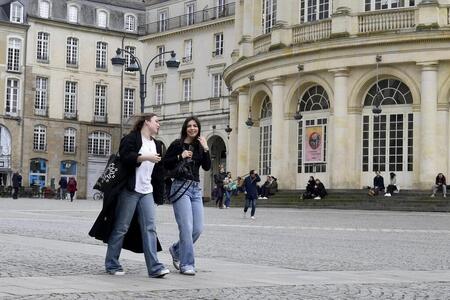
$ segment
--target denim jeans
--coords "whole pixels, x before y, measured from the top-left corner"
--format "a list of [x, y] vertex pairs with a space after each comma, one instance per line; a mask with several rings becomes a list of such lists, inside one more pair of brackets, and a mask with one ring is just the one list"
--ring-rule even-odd
[[244, 210], [244, 212], [248, 212], [247, 211], [250, 206], [252, 207], [251, 212], [251, 216], [254, 216], [256, 208], [256, 199], [252, 199], [246, 198]]
[[226, 189], [225, 194], [225, 205], [226, 207], [230, 207], [230, 206], [232, 191], [227, 191]]
[[155, 221], [155, 206], [152, 192], [149, 194], [143, 194], [136, 192], [131, 192], [124, 189], [119, 196], [115, 214], [115, 221], [114, 226], [108, 241], [108, 246], [105, 261], [105, 265], [106, 271], [123, 271], [122, 267], [119, 262], [119, 258], [123, 243], [124, 237], [128, 230], [135, 211], [137, 210], [140, 228], [142, 237], [143, 249], [148, 273], [151, 278], [153, 274], [157, 274], [160, 270], [164, 268], [164, 265], [158, 261], [157, 254], [157, 239]]
[[[203, 230], [204, 219], [203, 210], [203, 204], [201, 194], [201, 189], [198, 182], [192, 182], [191, 186], [186, 191], [183, 196], [173, 203], [173, 208], [179, 231], [179, 241], [173, 244], [172, 248], [175, 258], [179, 259], [180, 263], [180, 271], [184, 272], [188, 270], [195, 270], [194, 248], [194, 244], [199, 237]], [[171, 194], [176, 192], [185, 181], [175, 180], [172, 185]], [[175, 200], [185, 189], [189, 185], [186, 183], [174, 197]]]

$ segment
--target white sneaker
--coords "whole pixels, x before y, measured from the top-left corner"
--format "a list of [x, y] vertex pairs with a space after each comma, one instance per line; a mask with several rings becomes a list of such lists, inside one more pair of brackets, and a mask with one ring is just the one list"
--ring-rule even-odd
[[262, 197], [263, 200], [267, 200], [269, 198], [265, 197]]
[[252, 217], [250, 218], [254, 220], [256, 218], [254, 216], [250, 216]]
[[435, 194], [433, 194], [429, 197], [434, 198], [435, 196]]
[[391, 197], [391, 194], [389, 193], [387, 193], [383, 196], [387, 197]]
[[263, 197], [259, 196], [258, 199], [259, 200], [263, 199]]
[[318, 196], [313, 199], [315, 200], [321, 200], [321, 198], [322, 197]]
[[444, 193], [443, 197], [446, 198], [446, 195]]
[[122, 270], [118, 270], [114, 271], [107, 271], [108, 274], [117, 276], [121, 276], [125, 275], [125, 272]]

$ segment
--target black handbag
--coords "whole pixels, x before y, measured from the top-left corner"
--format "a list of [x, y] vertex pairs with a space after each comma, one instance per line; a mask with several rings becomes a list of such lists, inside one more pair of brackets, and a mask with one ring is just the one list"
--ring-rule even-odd
[[104, 193], [111, 190], [121, 182], [123, 174], [125, 174], [119, 154], [117, 153], [110, 156], [105, 168], [102, 174], [98, 179], [93, 188], [100, 191]]

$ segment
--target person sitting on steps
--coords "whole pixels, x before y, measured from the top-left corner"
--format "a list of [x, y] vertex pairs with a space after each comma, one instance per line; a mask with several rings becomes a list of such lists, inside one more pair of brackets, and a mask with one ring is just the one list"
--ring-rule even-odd
[[439, 173], [436, 178], [435, 180], [435, 184], [433, 187], [433, 191], [431, 197], [435, 197], [435, 195], [438, 190], [442, 190], [444, 199], [446, 196], [447, 187], [446, 184], [446, 179], [443, 173]]

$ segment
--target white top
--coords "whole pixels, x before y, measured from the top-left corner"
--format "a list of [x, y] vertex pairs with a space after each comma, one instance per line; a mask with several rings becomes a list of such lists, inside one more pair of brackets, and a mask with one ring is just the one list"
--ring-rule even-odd
[[[148, 161], [143, 161], [140, 166], [136, 168], [136, 174], [135, 191], [139, 193], [146, 194], [153, 192], [153, 187], [151, 184], [151, 178], [153, 170], [155, 163]], [[157, 153], [156, 149], [156, 145], [153, 139], [150, 140], [142, 136], [142, 146], [139, 152], [142, 155], [156, 154]]]

